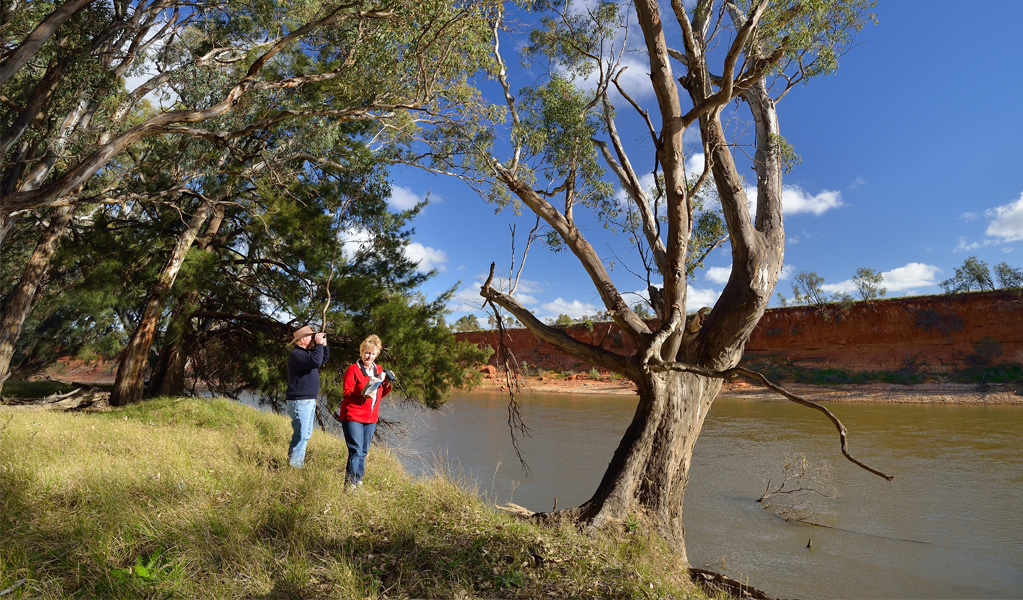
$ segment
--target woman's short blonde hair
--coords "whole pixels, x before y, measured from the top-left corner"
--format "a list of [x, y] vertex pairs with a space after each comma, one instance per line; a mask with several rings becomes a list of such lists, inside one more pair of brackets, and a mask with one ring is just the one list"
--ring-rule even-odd
[[380, 338], [376, 334], [372, 334], [360, 343], [360, 354], [365, 352], [369, 349], [378, 351], [382, 350], [382, 343]]

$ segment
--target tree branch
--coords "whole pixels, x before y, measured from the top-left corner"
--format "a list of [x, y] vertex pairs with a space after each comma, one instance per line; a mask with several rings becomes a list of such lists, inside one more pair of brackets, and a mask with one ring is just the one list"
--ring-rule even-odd
[[564, 352], [615, 372], [624, 374], [632, 370], [633, 366], [630, 358], [606, 350], [602, 348], [581, 342], [561, 330], [547, 326], [511, 296], [491, 287], [496, 266], [492, 262], [489, 275], [479, 292], [483, 298], [504, 308], [514, 316], [536, 337], [553, 345]]
[[890, 481], [895, 477], [886, 474], [865, 464], [851, 455], [848, 450], [846, 428], [834, 414], [822, 405], [797, 395], [772, 382], [760, 372], [742, 367], [736, 367], [720, 371], [715, 371], [692, 365], [675, 362], [663, 362], [651, 361], [648, 368], [652, 371], [675, 371], [692, 373], [703, 376], [724, 379], [729, 379], [737, 375], [742, 376], [755, 381], [795, 403], [820, 411], [832, 421], [839, 433], [842, 454], [852, 463], [871, 473]]

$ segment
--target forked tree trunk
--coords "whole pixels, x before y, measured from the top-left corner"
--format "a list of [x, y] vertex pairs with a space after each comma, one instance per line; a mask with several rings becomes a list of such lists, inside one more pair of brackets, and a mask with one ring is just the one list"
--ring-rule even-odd
[[576, 510], [579, 518], [596, 526], [616, 521], [625, 521], [633, 512], [649, 520], [653, 527], [686, 559], [682, 513], [683, 503], [694, 447], [707, 415], [721, 387], [720, 379], [675, 372], [652, 375], [649, 384], [640, 388], [640, 400], [634, 417], [622, 439], [602, 480], [593, 497]]
[[179, 338], [172, 340], [166, 341], [160, 351], [159, 357], [146, 391], [146, 396], [180, 396], [185, 394], [185, 369], [188, 355], [185, 342]]
[[23, 326], [38, 298], [38, 292], [53, 255], [57, 248], [59, 240], [69, 222], [74, 209], [70, 206], [62, 206], [55, 211], [47, 228], [37, 245], [25, 268], [23, 275], [9, 300], [0, 325], [0, 390], [3, 381], [8, 375], [13, 354]]

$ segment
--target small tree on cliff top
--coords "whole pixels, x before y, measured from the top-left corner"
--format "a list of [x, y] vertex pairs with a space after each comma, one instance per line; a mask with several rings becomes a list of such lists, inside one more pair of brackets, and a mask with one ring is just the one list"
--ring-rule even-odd
[[[630, 6], [604, 2], [581, 9], [570, 2], [545, 4], [548, 14], [530, 37], [531, 79], [544, 63], [550, 76], [514, 94], [495, 43], [511, 128], [477, 131], [468, 167], [483, 168], [495, 176], [491, 199], [525, 208], [540, 216], [588, 274], [610, 316], [639, 351], [627, 357], [578, 340], [537, 318], [511, 295], [503, 292], [489, 278], [480, 291], [485, 301], [514, 315], [538, 338], [597, 367], [624, 375], [636, 384], [639, 396], [636, 413], [594, 495], [583, 505], [564, 513], [595, 526], [641, 514], [684, 555], [682, 507], [695, 440], [725, 377], [749, 372], [737, 367], [747, 341], [766, 308], [777, 282], [783, 259], [782, 174], [792, 154], [780, 133], [776, 103], [794, 87], [814, 76], [830, 73], [870, 15], [873, 0], [789, 0], [773, 3], [745, 0], [698, 0], [692, 10], [673, 2], [674, 12], [661, 15], [661, 4], [651, 0], [633, 0]], [[660, 325], [655, 331], [630, 307], [576, 218], [588, 210], [609, 226], [623, 210], [604, 171], [611, 171], [640, 220], [639, 234], [629, 241], [641, 246], [635, 272], [646, 272]], [[697, 198], [710, 187], [717, 195], [731, 245], [732, 274], [716, 304], [705, 318], [686, 320], [688, 272]], [[625, 29], [638, 23], [646, 57], [656, 107], [645, 111], [622, 83]], [[630, 160], [626, 144], [635, 142], [635, 127], [624, 137], [619, 135], [620, 109], [637, 110], [649, 147], [643, 161]], [[685, 133], [696, 128], [706, 164], [699, 173], [687, 171]], [[641, 182], [638, 165], [654, 165], [655, 194], [651, 194]], [[756, 175], [756, 198], [748, 198], [741, 169], [751, 167]], [[752, 122], [752, 128], [725, 128], [733, 115]], [[511, 152], [499, 155], [495, 140], [510, 144]], [[576, 84], [580, 76], [590, 78], [585, 89]], [[828, 413], [842, 433], [844, 454], [844, 428]], [[827, 410], [790, 395], [791, 399]]]

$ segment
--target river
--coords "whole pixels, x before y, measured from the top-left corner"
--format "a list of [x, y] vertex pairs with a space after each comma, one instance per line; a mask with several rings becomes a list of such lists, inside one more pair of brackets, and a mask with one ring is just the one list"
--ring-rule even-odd
[[[849, 430], [849, 450], [859, 459], [896, 477], [890, 483], [849, 463], [841, 455], [837, 431], [821, 413], [786, 402], [747, 401], [722, 397], [715, 402], [696, 447], [684, 511], [689, 561], [747, 582], [779, 598], [1022, 598], [1023, 589], [1023, 408], [1016, 406], [970, 406], [845, 403], [829, 405]], [[509, 433], [506, 394], [457, 394], [441, 411], [427, 411], [385, 402], [383, 415], [401, 422], [404, 435], [385, 435], [380, 442], [395, 449], [413, 474], [442, 470], [475, 486], [480, 495], [496, 503], [512, 502], [540, 512], [586, 502], [596, 487], [633, 412], [636, 400], [626, 396], [548, 395], [528, 397], [522, 410], [530, 434], [517, 440], [529, 472], [520, 465]], [[784, 462], [799, 457], [830, 468], [828, 496], [811, 493], [775, 496], [773, 511], [756, 502], [771, 481], [774, 487], [784, 478]], [[787, 507], [820, 527], [784, 520], [777, 514]]]

